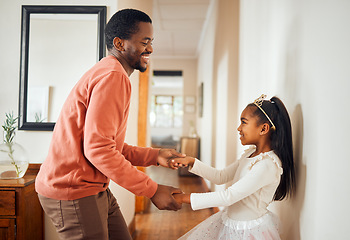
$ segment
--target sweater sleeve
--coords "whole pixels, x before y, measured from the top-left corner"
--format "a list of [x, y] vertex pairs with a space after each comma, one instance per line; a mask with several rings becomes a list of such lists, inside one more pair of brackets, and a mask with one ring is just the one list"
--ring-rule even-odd
[[124, 156], [118, 149], [122, 149], [124, 142], [120, 143], [116, 142], [115, 138], [118, 138], [118, 134], [125, 134], [125, 118], [127, 118], [127, 108], [129, 104], [131, 91], [131, 86], [129, 80], [123, 74], [112, 72], [99, 81], [93, 88], [89, 101], [89, 105], [87, 109], [84, 133], [84, 153], [86, 158], [103, 174], [124, 188], [137, 195], [142, 195], [151, 198], [157, 190], [157, 184], [144, 173], [136, 169], [130, 162], [126, 160]]
[[224, 191], [203, 193], [194, 193], [190, 195], [192, 209], [195, 210], [213, 207], [228, 206], [233, 204], [254, 193], [264, 186], [274, 183], [279, 180], [278, 175], [279, 170], [275, 163], [270, 159], [266, 159], [256, 163], [248, 173], [243, 177], [231, 186]]
[[232, 180], [233, 180], [235, 174], [239, 164], [239, 160], [236, 161], [225, 168], [221, 170], [212, 167], [205, 164], [197, 159], [196, 159], [194, 164], [192, 168], [190, 168], [190, 172], [207, 179], [215, 184], [219, 185], [224, 184]]
[[132, 165], [137, 166], [144, 166], [157, 165], [157, 160], [159, 153], [159, 149], [156, 149], [148, 147], [141, 147], [129, 145], [126, 143], [124, 143], [122, 155], [123, 154], [127, 160], [131, 162]]

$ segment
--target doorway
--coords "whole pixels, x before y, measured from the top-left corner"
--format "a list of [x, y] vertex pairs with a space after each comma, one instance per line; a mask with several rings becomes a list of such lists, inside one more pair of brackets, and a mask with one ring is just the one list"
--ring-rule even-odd
[[160, 71], [154, 70], [152, 76], [150, 107], [150, 116], [149, 114], [151, 142], [153, 148], [173, 148], [178, 150], [179, 141], [183, 131], [183, 80], [182, 71]]

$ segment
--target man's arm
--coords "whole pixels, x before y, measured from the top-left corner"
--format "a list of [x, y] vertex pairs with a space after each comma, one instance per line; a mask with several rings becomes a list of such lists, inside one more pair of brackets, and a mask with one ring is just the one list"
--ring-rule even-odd
[[124, 143], [122, 153], [125, 157], [132, 165], [137, 166], [144, 166], [144, 167], [153, 165], [157, 165], [157, 160], [159, 153], [159, 149], [152, 148], [148, 147], [142, 147], [130, 145], [126, 143]]
[[177, 167], [172, 166], [169, 161], [173, 158], [180, 158], [185, 156], [186, 155], [180, 153], [173, 149], [159, 149], [147, 147], [141, 147], [129, 145], [126, 143], [124, 143], [123, 149], [122, 153], [125, 157], [127, 159], [135, 166], [142, 166], [159, 165], [170, 168], [177, 169]]

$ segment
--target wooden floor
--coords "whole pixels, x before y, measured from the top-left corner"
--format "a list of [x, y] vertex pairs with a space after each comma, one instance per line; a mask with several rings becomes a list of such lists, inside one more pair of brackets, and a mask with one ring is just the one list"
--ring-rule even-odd
[[[136, 231], [134, 235], [134, 240], [173, 240], [177, 239], [185, 233], [217, 211], [216, 209], [208, 209], [193, 211], [188, 204], [183, 204], [181, 210], [175, 212], [173, 211], [158, 210], [152, 203], [148, 210], [141, 214], [136, 214]], [[201, 178], [188, 176], [186, 177], [179, 177], [177, 171], [161, 167], [149, 167], [147, 172], [157, 183], [181, 188], [185, 193], [196, 192], [204, 192], [207, 190], [206, 186]]]

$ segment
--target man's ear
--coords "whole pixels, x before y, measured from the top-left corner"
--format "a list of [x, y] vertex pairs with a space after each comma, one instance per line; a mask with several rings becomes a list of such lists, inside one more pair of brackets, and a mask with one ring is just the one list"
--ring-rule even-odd
[[113, 40], [113, 44], [116, 49], [116, 50], [121, 51], [125, 51], [124, 46], [124, 40], [119, 38], [120, 37], [115, 37]]
[[267, 123], [265, 123], [261, 125], [261, 128], [260, 135], [264, 135], [268, 133], [270, 129], [270, 125]]

